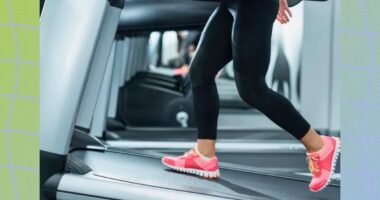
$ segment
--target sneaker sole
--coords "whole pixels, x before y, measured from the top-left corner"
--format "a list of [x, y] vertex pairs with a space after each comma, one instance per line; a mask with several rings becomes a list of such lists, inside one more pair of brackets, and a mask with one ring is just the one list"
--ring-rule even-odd
[[192, 174], [206, 178], [214, 179], [215, 178], [219, 178], [220, 176], [219, 169], [215, 171], [209, 171], [194, 169], [190, 168], [186, 168], [176, 167], [169, 165], [162, 161], [163, 164], [168, 167], [176, 171], [177, 171], [185, 173]]
[[318, 190], [314, 190], [310, 189], [310, 191], [314, 192], [318, 192], [324, 189], [328, 186], [331, 181], [331, 177], [334, 175], [335, 171], [336, 163], [340, 153], [341, 148], [340, 139], [336, 137], [332, 137], [334, 140], [335, 138], [336, 144], [336, 148], [334, 153], [333, 160], [331, 168], [332, 169], [327, 182], [319, 189]]

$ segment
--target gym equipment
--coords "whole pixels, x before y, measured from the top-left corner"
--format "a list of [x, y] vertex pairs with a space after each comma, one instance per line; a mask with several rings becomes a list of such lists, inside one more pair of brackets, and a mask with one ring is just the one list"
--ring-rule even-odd
[[132, 81], [140, 81], [149, 84], [165, 87], [169, 89], [180, 91], [186, 93], [189, 91], [190, 81], [188, 77], [184, 78], [180, 76], [174, 76], [172, 77], [164, 75], [148, 72], [139, 72], [134, 76]]
[[[237, 165], [222, 163], [220, 165], [223, 178], [215, 181], [204, 180], [197, 177], [176, 173], [165, 168], [160, 161], [161, 154], [150, 152], [118, 149], [104, 146], [101, 142], [84, 133], [74, 132], [73, 128], [77, 122], [79, 108], [84, 100], [97, 102], [102, 91], [100, 87], [94, 88], [87, 82], [93, 80], [98, 85], [103, 79], [95, 79], [91, 76], [107, 75], [107, 67], [112, 65], [95, 68], [103, 73], [92, 73], [96, 65], [92, 64], [95, 54], [107, 59], [109, 52], [98, 52], [102, 44], [111, 51], [112, 41], [108, 40], [114, 36], [110, 33], [116, 31], [114, 22], [118, 20], [118, 14], [124, 1], [90, 0], [51, 0], [46, 2], [41, 21], [41, 55], [45, 55], [41, 59], [42, 70], [41, 77], [41, 113], [43, 117], [41, 123], [41, 193], [42, 199], [173, 199], [309, 199], [311, 195], [307, 188], [308, 181], [271, 174]], [[332, 185], [322, 192], [313, 194], [317, 199], [339, 199], [339, 187]], [[84, 118], [97, 112], [90, 110], [98, 106], [94, 106], [87, 109], [80, 109]], [[176, 8], [180, 8], [181, 1], [174, 1]], [[87, 93], [95, 98], [81, 98]], [[87, 91], [91, 89], [95, 89], [94, 94]], [[70, 149], [69, 143], [77, 145]], [[56, 37], [61, 35], [65, 37]]]
[[[198, 21], [194, 26], [190, 24], [192, 19], [198, 20], [200, 15], [206, 19], [208, 16], [204, 11], [206, 7], [196, 10], [193, 6], [197, 4], [207, 5], [208, 10], [213, 10], [218, 3], [195, 1], [182, 2], [185, 9], [194, 9], [194, 12], [190, 12], [184, 11], [180, 13], [174, 8], [174, 4], [170, 4], [170, 1], [165, 0], [156, 3], [146, 2], [145, 5], [136, 1], [128, 2], [126, 8], [122, 12], [119, 30], [126, 33], [138, 30], [153, 31], [157, 31], [156, 34], [160, 31], [180, 29], [184, 27], [195, 28], [203, 25]], [[216, 80], [218, 88], [221, 104], [220, 127], [229, 127], [228, 122], [232, 119], [246, 123], [241, 127], [264, 128], [276, 129], [277, 126], [265, 119], [266, 117], [261, 115], [241, 100], [233, 81], [221, 80]], [[300, 111], [304, 113], [307, 118], [312, 118], [312, 122], [316, 125], [318, 130], [324, 130], [328, 129], [329, 123], [327, 122], [329, 117], [327, 113], [328, 106], [321, 105], [327, 103], [328, 93], [329, 88], [318, 89], [314, 88], [313, 83], [306, 82], [307, 78], [300, 80], [302, 86], [296, 94], [300, 94], [303, 103], [297, 105]], [[318, 77], [329, 79], [325, 71], [331, 66], [326, 63], [326, 69], [320, 70], [322, 68], [313, 68], [320, 71], [312, 73], [319, 73]], [[156, 15], [131, 15], [133, 13], [144, 9], [151, 10]], [[318, 103], [311, 99], [310, 91], [318, 91], [318, 95], [323, 101]], [[308, 59], [305, 61], [301, 63], [311, 62], [315, 63], [314, 59]], [[169, 19], [165, 18], [166, 14], [174, 17]], [[155, 67], [149, 66], [149, 72], [157, 72], [150, 69]], [[314, 5], [305, 3], [305, 6], [313, 7]], [[274, 86], [278, 85], [274, 78], [270, 83], [274, 81]], [[243, 114], [246, 119], [240, 120]], [[158, 10], [166, 12], [157, 13]], [[171, 78], [172, 74], [166, 73]], [[178, 82], [176, 80], [166, 82]], [[179, 85], [173, 87], [178, 89]], [[153, 25], [153, 21], [158, 23]], [[153, 82], [150, 78], [148, 82]], [[325, 83], [330, 83], [327, 79]], [[328, 18], [327, 15], [322, 18]], [[255, 113], [254, 117], [250, 116]], [[168, 88], [173, 86], [165, 86]], [[131, 12], [128, 15], [127, 11]], [[305, 26], [312, 26], [308, 24]], [[311, 78], [310, 75], [306, 76]], [[323, 60], [329, 60], [328, 58]], [[196, 3], [191, 5], [191, 3]], [[255, 121], [255, 123], [250, 122]]]
[[[146, 54], [148, 50], [147, 43], [138, 43], [138, 40], [148, 41], [148, 33], [139, 31], [123, 31], [118, 34], [125, 41], [129, 42], [120, 49], [115, 51], [128, 52], [123, 58], [123, 62], [115, 63], [121, 65], [116, 67], [124, 69], [121, 75], [116, 74], [120, 79], [119, 83], [117, 112], [115, 118], [120, 121], [126, 126], [143, 126], [147, 127], [152, 126], [195, 127], [195, 118], [192, 103], [192, 99], [190, 89], [190, 82], [189, 77], [183, 78], [179, 76], [169, 76], [147, 71], [147, 57], [141, 57]], [[138, 62], [135, 61], [142, 60]]]
[[[189, 87], [185, 88], [178, 80], [177, 83], [168, 82], [163, 79], [159, 79], [158, 75], [147, 75], [145, 72], [145, 75], [140, 75], [133, 78], [120, 89], [119, 99], [118, 114], [119, 118], [126, 124], [133, 126], [145, 126], [147, 127], [152, 126], [195, 127], [195, 116], [192, 103], [192, 98], [187, 97], [189, 89]], [[154, 78], [149, 78], [153, 76]]]
[[[124, 4], [124, 0], [83, 0], [79, 1], [73, 0], [50, 0], [45, 2], [41, 17], [41, 68], [41, 115], [44, 116], [41, 120], [40, 167], [41, 199], [47, 199], [49, 195], [49, 188], [44, 196], [44, 184], [53, 174], [63, 172], [66, 162], [69, 144], [71, 139], [73, 128], [75, 125], [80, 103], [82, 99], [93, 100], [83, 95], [84, 84], [92, 82], [99, 88], [87, 86], [93, 90], [93, 95], [97, 96], [100, 89], [100, 85], [95, 77], [104, 75], [105, 66], [101, 66], [101, 64], [106, 64], [110, 51], [113, 37], [116, 31], [119, 17]], [[86, 109], [82, 107], [82, 111], [87, 109], [92, 111], [87, 113], [92, 117], [95, 103], [90, 103]], [[87, 125], [87, 116], [82, 114], [81, 123]], [[96, 59], [100, 63], [93, 63]], [[87, 78], [90, 73], [92, 77]], [[91, 95], [88, 91], [84, 93]]]
[[[149, 71], [144, 71], [130, 61], [125, 68], [125, 83], [119, 90], [118, 106], [116, 118], [127, 126], [138, 127], [144, 126], [147, 127], [163, 127], [167, 126], [180, 127], [195, 127], [195, 118], [192, 103], [191, 88], [190, 79], [188, 75], [184, 77], [171, 75], [165, 73], [161, 74], [158, 70], [152, 71], [151, 67]], [[247, 104], [243, 102], [238, 94], [234, 81], [229, 81], [228, 84], [219, 84], [225, 82], [217, 80], [222, 108], [227, 109], [233, 108], [234, 109], [252, 109]], [[124, 40], [134, 41], [134, 31], [130, 30], [131, 31], [119, 33], [120, 37], [124, 37]], [[133, 55], [128, 54], [125, 59], [129, 60], [130, 56], [135, 56], [147, 53], [140, 48], [133, 51]], [[153, 99], [156, 101], [141, 101], [141, 99]], [[128, 68], [140, 69], [138, 73]], [[146, 115], [147, 111], [151, 114]]]
[[[75, 174], [55, 175], [51, 181], [61, 178], [61, 180], [57, 194], [61, 196], [75, 197], [79, 199], [89, 195], [102, 199], [110, 198], [115, 199], [201, 199], [286, 199], [302, 200], [310, 198], [310, 193], [307, 189], [308, 181], [299, 178], [289, 177], [232, 164], [220, 163], [220, 167], [222, 178], [214, 181], [205, 180], [194, 176], [181, 174], [167, 169], [162, 164], [160, 159], [162, 155], [150, 152], [127, 150], [123, 150], [110, 148], [106, 151], [101, 151], [94, 149], [80, 150], [76, 150], [71, 153], [71, 156], [80, 160], [88, 166], [92, 171], [86, 173], [85, 178], [81, 175]], [[324, 199], [339, 199], [339, 186], [335, 185], [331, 185], [321, 192], [313, 194], [313, 197]]]

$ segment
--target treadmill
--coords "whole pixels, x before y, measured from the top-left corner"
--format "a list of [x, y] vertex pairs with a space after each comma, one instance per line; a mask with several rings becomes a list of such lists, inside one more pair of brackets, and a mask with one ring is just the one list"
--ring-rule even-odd
[[[339, 186], [331, 185], [322, 192], [314, 194], [307, 190], [307, 181], [295, 178], [284, 177], [235, 165], [224, 163], [220, 164], [222, 178], [214, 180], [209, 180], [194, 176], [182, 174], [168, 169], [162, 165], [160, 159], [162, 155], [155, 152], [131, 149], [122, 149], [106, 146], [96, 138], [86, 132], [86, 128], [93, 130], [102, 123], [96, 123], [95, 112], [99, 112], [96, 108], [103, 100], [102, 92], [106, 83], [101, 81], [103, 77], [112, 75], [112, 57], [114, 45], [113, 41], [124, 0], [46, 0], [41, 18], [41, 117], [40, 174], [40, 189], [41, 199], [71, 199], [80, 200], [109, 199], [119, 200], [134, 199], [205, 199], [209, 200], [222, 199], [339, 199]], [[183, 6], [189, 5], [201, 8], [206, 3], [177, 0]], [[83, 127], [80, 130], [74, 126]]]

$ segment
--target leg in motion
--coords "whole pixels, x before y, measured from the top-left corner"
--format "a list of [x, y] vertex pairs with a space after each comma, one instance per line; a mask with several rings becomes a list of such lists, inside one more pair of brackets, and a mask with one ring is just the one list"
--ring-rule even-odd
[[234, 25], [233, 46], [233, 53], [235, 76], [237, 87], [241, 98], [250, 105], [260, 111], [268, 117], [275, 123], [298, 139], [300, 139], [309, 131], [310, 127], [309, 123], [301, 116], [288, 99], [272, 90], [266, 85], [265, 77], [269, 66], [271, 46], [271, 39], [273, 23], [276, 18], [278, 7], [278, 1], [274, 0], [270, 0], [244, 1], [237, 1], [237, 13]]
[[219, 99], [215, 82], [215, 76], [232, 58], [231, 38], [233, 18], [223, 3], [212, 15], [202, 34], [200, 43], [193, 59], [190, 65], [190, 77], [192, 85], [194, 107], [197, 120], [198, 135], [197, 138], [197, 148], [200, 153], [208, 157], [215, 157], [215, 141], [217, 137], [217, 124], [219, 112]]
[[303, 143], [308, 151], [307, 156], [308, 158], [310, 171], [312, 172], [313, 178], [309, 185], [309, 189], [314, 192], [319, 191], [326, 187], [331, 179], [339, 151], [340, 143], [339, 138], [321, 136], [312, 129], [309, 124], [299, 113], [294, 107], [289, 100], [269, 88], [265, 81], [265, 76], [269, 65], [272, 27], [278, 11], [278, 0], [261, 0], [251, 1], [237, 0], [237, 13], [233, 29], [234, 33], [233, 38], [233, 53], [235, 76], [237, 86], [239, 93], [243, 100], [253, 107], [259, 110], [275, 123], [288, 132]]
[[217, 136], [217, 124], [219, 112], [219, 99], [215, 82], [215, 76], [232, 58], [231, 38], [233, 18], [223, 2], [214, 12], [209, 19], [203, 32], [197, 49], [193, 59], [190, 65], [190, 77], [192, 85], [194, 108], [197, 120], [198, 138], [196, 147], [187, 152], [183, 155], [179, 157], [173, 157], [165, 156], [162, 160], [163, 164], [173, 169], [188, 173], [197, 174], [209, 178], [214, 178], [219, 176], [219, 170], [217, 158], [215, 155], [215, 144]]

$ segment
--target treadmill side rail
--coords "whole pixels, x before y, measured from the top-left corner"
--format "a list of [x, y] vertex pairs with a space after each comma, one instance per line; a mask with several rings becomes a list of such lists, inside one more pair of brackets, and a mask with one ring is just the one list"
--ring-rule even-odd
[[99, 37], [98, 37], [93, 56], [91, 60], [90, 68], [79, 108], [78, 115], [76, 121], [76, 126], [88, 129], [90, 129], [96, 104], [99, 99], [99, 95], [101, 88], [103, 84], [103, 80], [105, 76], [107, 65], [111, 52], [112, 43], [116, 33], [118, 22], [120, 16], [121, 10], [115, 7], [107, 6], [100, 31]]
[[[84, 89], [91, 67], [99, 40], [102, 36], [104, 42], [108, 41], [109, 49], [103, 49], [107, 51], [110, 49], [114, 35], [116, 31], [121, 10], [116, 7], [122, 7], [121, 1], [116, 0], [111, 2], [120, 2], [111, 7], [109, 0], [50, 0], [45, 2], [40, 21], [41, 43], [41, 99], [41, 131], [40, 149], [41, 155], [40, 181], [41, 199], [46, 199], [42, 191], [47, 189], [42, 187], [47, 179], [51, 178], [51, 175], [62, 172], [65, 166], [68, 151], [73, 131]], [[103, 52], [106, 58], [110, 52]], [[104, 30], [105, 26], [109, 28], [114, 30]], [[107, 59], [104, 63], [106, 66]]]
[[67, 154], [70, 142], [79, 103], [82, 97], [83, 88], [86, 81], [90, 65], [105, 14], [108, 2], [105, 0], [83, 0], [79, 1], [75, 0], [53, 0], [46, 1], [44, 10], [41, 19], [41, 117], [41, 137], [41, 150], [63, 155]]

